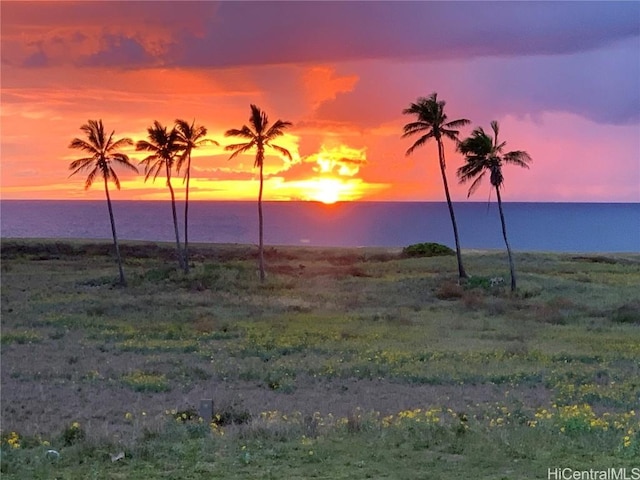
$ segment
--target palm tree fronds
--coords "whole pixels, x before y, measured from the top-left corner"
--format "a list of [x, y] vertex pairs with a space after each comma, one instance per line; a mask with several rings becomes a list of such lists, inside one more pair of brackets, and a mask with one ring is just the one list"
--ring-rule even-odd
[[268, 130], [265, 134], [265, 137], [271, 139], [278, 136], [281, 136], [285, 133], [283, 131], [284, 129], [293, 125], [292, 123], [287, 121], [277, 120]]
[[96, 146], [84, 140], [78, 138], [74, 138], [69, 145], [69, 149], [70, 148], [86, 151], [90, 153], [99, 153], [100, 151]]
[[286, 156], [290, 161], [292, 158], [291, 153], [286, 149], [280, 146], [273, 144], [268, 143], [268, 145], [280, 153], [280, 154]]
[[494, 134], [494, 144], [497, 145], [498, 143], [498, 141], [499, 125], [497, 121], [493, 120], [492, 122], [491, 120], [490, 126]]
[[457, 119], [459, 120], [454, 120], [447, 123], [443, 125], [444, 128], [451, 129], [456, 129], [467, 125], [471, 123], [471, 121], [467, 119]]
[[532, 162], [532, 159], [528, 153], [524, 151], [512, 151], [504, 154], [502, 159], [506, 163], [516, 165], [525, 168], [529, 169], [529, 163]]
[[88, 120], [87, 124], [82, 125], [80, 128], [86, 134], [88, 138], [90, 143], [95, 146], [99, 150], [103, 150], [104, 144], [104, 131], [102, 121]]
[[130, 164], [130, 160], [128, 156], [124, 154], [113, 154], [111, 158], [114, 162], [123, 167], [136, 173], [140, 173], [137, 167], [131, 163]]
[[[478, 175], [472, 183], [468, 190], [467, 197], [468, 199], [474, 193], [480, 185], [483, 178], [486, 172], [484, 171]], [[469, 179], [473, 177], [471, 177], [466, 178]]]
[[261, 111], [261, 109], [252, 103], [250, 106], [251, 110], [251, 115], [249, 120], [254, 129], [256, 133], [261, 134], [267, 129], [268, 123], [268, 118], [265, 112]]
[[123, 138], [117, 140], [110, 145], [110, 149], [115, 150], [113, 149], [118, 149], [127, 146], [133, 146], [134, 144], [133, 140], [129, 138]]
[[247, 143], [230, 145], [225, 146], [225, 151], [230, 151], [235, 150], [228, 159], [230, 160], [234, 158], [234, 157], [251, 149], [256, 145], [256, 141], [252, 141]]
[[446, 137], [455, 142], [459, 141], [458, 140], [459, 130], [455, 130], [445, 129], [444, 128], [439, 130], [441, 135]]
[[112, 143], [112, 139], [114, 134], [115, 134], [115, 131], [112, 131], [108, 138], [105, 142], [103, 146], [103, 147], [105, 150], [109, 149]]
[[483, 157], [471, 156], [473, 157], [467, 157], [466, 163], [457, 170], [457, 175], [461, 183], [465, 183], [474, 177], [482, 173], [485, 168], [485, 163]]
[[99, 170], [96, 166], [91, 172], [90, 171], [86, 179], [84, 188], [86, 190], [90, 188]]
[[144, 165], [145, 183], [153, 174], [154, 180], [157, 176], [164, 163], [157, 155], [151, 155], [140, 161], [140, 165]]
[[108, 175], [109, 177], [113, 182], [119, 191], [121, 187], [119, 179], [116, 173], [111, 166], [108, 169]]
[[480, 157], [485, 157], [491, 155], [493, 148], [493, 140], [480, 128], [473, 131], [470, 137], [458, 143], [457, 149], [461, 153], [466, 156], [470, 155]]
[[224, 135], [227, 137], [232, 136], [241, 137], [249, 139], [255, 139], [257, 134], [254, 134], [248, 126], [244, 125], [241, 129], [231, 129], [226, 131]]
[[78, 172], [88, 168], [95, 166], [95, 157], [89, 157], [80, 159], [71, 162], [69, 166], [69, 170], [75, 170], [68, 176], [71, 176]]
[[428, 133], [419, 138], [405, 153], [405, 156], [408, 156], [412, 154], [414, 150], [420, 147], [426, 143], [430, 138], [433, 138], [433, 132], [428, 132]]
[[430, 127], [429, 123], [424, 121], [418, 121], [416, 122], [412, 122], [408, 124], [403, 127], [403, 133], [402, 138], [405, 138], [411, 135], [422, 132], [429, 129]]
[[145, 182], [152, 176], [153, 176], [153, 180], [154, 182], [161, 171], [163, 166], [163, 162], [159, 161], [145, 169]]
[[157, 147], [153, 144], [145, 140], [138, 140], [140, 141], [136, 142], [135, 147], [136, 151], [150, 151], [154, 152], [157, 151]]

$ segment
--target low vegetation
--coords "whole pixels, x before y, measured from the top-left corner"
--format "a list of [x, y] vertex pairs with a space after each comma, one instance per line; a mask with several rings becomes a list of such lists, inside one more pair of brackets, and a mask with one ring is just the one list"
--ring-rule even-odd
[[[465, 252], [465, 264], [474, 277], [458, 280], [455, 256], [409, 257], [399, 249], [344, 249], [265, 247], [264, 255], [270, 266], [264, 284], [258, 280], [256, 248], [233, 245], [190, 245], [190, 274], [173, 267], [175, 253], [169, 245], [129, 242], [120, 245], [128, 276], [128, 288], [120, 287], [113, 268], [112, 245], [105, 243], [6, 240], [2, 242], [2, 420], [0, 469], [3, 478], [182, 478], [186, 479], [239, 478], [545, 478], [548, 468], [599, 469], [637, 466], [640, 444], [638, 401], [640, 394], [640, 255], [586, 255], [513, 253], [519, 265], [519, 290], [512, 294], [503, 280], [510, 274], [500, 252]], [[211, 418], [201, 418], [200, 402], [213, 399]]]
[[455, 253], [452, 249], [442, 244], [431, 242], [427, 242], [423, 243], [413, 244], [403, 248], [402, 252], [405, 257], [426, 257], [448, 255], [454, 255]]

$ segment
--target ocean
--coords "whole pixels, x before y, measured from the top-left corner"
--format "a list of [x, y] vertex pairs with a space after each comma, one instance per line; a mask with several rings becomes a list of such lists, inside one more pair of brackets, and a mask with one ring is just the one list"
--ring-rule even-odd
[[[455, 246], [446, 202], [353, 202], [328, 205], [312, 202], [264, 202], [265, 243], [269, 245], [295, 245], [356, 247], [367, 246], [400, 247], [419, 242], [436, 242]], [[640, 203], [510, 203], [503, 204], [510, 245], [514, 251], [600, 252], [640, 252]], [[111, 239], [111, 234], [106, 201], [88, 201], [2, 200], [0, 204], [0, 233], [3, 238], [56, 238]], [[258, 238], [257, 202], [217, 202], [199, 201], [190, 203], [189, 242], [257, 244]], [[114, 201], [113, 205], [119, 239], [155, 241], [174, 241], [170, 203], [161, 201]], [[460, 202], [454, 204], [462, 249], [504, 249], [497, 203]], [[178, 214], [181, 233], [183, 225], [183, 204], [178, 202]]]

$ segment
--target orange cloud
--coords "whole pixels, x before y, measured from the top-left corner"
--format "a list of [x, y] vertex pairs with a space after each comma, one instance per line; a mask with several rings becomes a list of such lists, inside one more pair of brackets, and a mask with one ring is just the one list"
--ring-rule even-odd
[[334, 99], [338, 93], [347, 92], [352, 91], [359, 79], [358, 75], [352, 75], [340, 77], [336, 76], [336, 69], [328, 66], [312, 66], [303, 74], [302, 78], [307, 97], [313, 108], [317, 108], [320, 104], [327, 100]]
[[320, 174], [336, 174], [340, 176], [355, 176], [359, 171], [361, 166], [366, 164], [366, 148], [357, 149], [342, 144], [335, 147], [328, 147], [322, 145], [320, 151], [305, 158], [305, 162], [314, 163], [318, 164], [313, 167], [313, 171]]

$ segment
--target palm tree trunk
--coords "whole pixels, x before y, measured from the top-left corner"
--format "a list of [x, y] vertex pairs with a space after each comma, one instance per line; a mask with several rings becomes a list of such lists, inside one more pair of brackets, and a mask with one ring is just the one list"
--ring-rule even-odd
[[117, 238], [116, 230], [114, 218], [110, 196], [108, 186], [108, 182], [106, 176], [104, 177], [105, 191], [106, 195], [111, 226], [113, 239], [115, 248], [119, 271], [119, 281], [120, 285], [125, 286], [127, 285], [123, 269], [122, 261], [120, 253], [119, 246]]
[[497, 198], [498, 202], [500, 217], [502, 228], [503, 236], [507, 250], [510, 269], [511, 281], [511, 290], [512, 292], [516, 290], [516, 282], [515, 269], [511, 251], [510, 246], [508, 242], [506, 230], [506, 226], [503, 212], [500, 192], [499, 187], [496, 187]]
[[441, 139], [438, 137], [438, 147], [440, 166], [444, 188], [449, 211], [452, 223], [455, 241], [456, 252], [459, 274], [459, 278], [468, 278], [468, 277], [463, 266], [460, 245], [458, 231], [453, 207], [448, 186], [445, 170], [444, 148]]
[[184, 269], [185, 273], [189, 273], [189, 266], [188, 243], [188, 220], [189, 198], [190, 169], [191, 158], [191, 154], [189, 151], [187, 163], [186, 180], [185, 199], [184, 222], [184, 237], [185, 235], [184, 244]]
[[259, 269], [260, 281], [264, 282], [265, 278], [264, 255], [263, 232], [263, 211], [262, 207], [263, 185], [263, 163], [261, 160], [260, 165], [260, 182], [258, 202], [259, 230], [259, 250], [258, 254], [259, 258]]
[[184, 270], [184, 261], [182, 252], [180, 244], [178, 224], [177, 217], [175, 202], [175, 196], [174, 191], [171, 184], [170, 177], [170, 172], [168, 164], [166, 168], [167, 180], [167, 185], [170, 191], [172, 207], [173, 220], [176, 239], [176, 245], [179, 264], [180, 268]]

